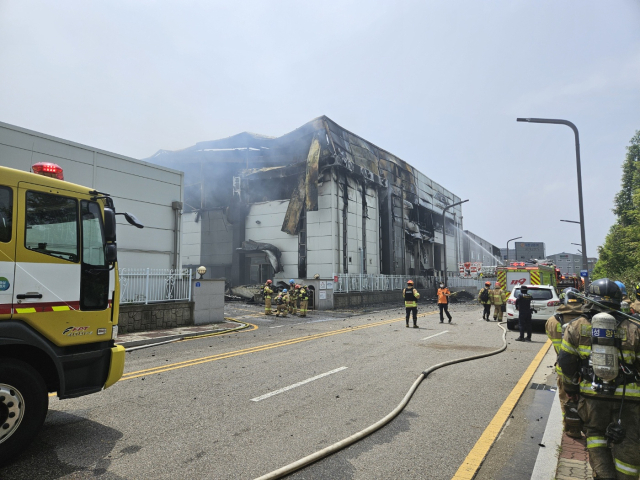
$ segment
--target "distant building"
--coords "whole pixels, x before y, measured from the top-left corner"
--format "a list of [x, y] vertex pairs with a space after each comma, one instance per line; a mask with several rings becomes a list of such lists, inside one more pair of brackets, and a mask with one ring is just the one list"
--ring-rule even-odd
[[463, 262], [481, 262], [485, 266], [494, 266], [499, 264], [502, 260], [501, 252], [500, 248], [492, 244], [488, 241], [476, 235], [468, 230], [464, 230], [464, 234], [462, 237]]
[[[548, 259], [552, 261], [560, 270], [562, 274], [569, 274], [567, 275], [575, 274], [579, 275], [582, 268], [582, 255], [563, 252], [548, 256]], [[598, 259], [594, 257], [588, 257], [588, 267], [589, 273], [591, 273]]]
[[533, 259], [545, 259], [545, 246], [544, 242], [516, 242], [509, 245], [509, 249], [508, 256], [506, 248], [500, 248], [501, 256], [503, 260], [523, 262]]

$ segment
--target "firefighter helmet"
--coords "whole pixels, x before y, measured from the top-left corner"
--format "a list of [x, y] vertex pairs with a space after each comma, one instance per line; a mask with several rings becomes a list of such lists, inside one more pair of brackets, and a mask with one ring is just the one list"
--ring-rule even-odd
[[[622, 292], [616, 283], [606, 277], [595, 281], [589, 285], [587, 297], [592, 300], [609, 308], [619, 310], [622, 298]], [[601, 310], [603, 308], [593, 304], [590, 309], [597, 310]]]
[[295, 289], [300, 289], [301, 287], [301, 285], [297, 284], [295, 285]]
[[289, 282], [289, 284], [294, 284], [295, 283], [294, 279], [291, 279]]
[[580, 294], [579, 290], [573, 287], [569, 287], [564, 289], [561, 295], [561, 299], [565, 305], [570, 305], [568, 304], [576, 305], [585, 303], [583, 299], [576, 296], [575, 293]]
[[624, 297], [627, 296], [627, 292], [625, 284], [620, 281], [615, 281], [615, 284], [620, 288], [622, 296]]
[[287, 293], [287, 289], [286, 288], [282, 290], [282, 293]]
[[501, 287], [501, 283], [499, 282], [495, 282], [495, 286], [497, 287]]
[[486, 281], [485, 284], [485, 286], [490, 286], [491, 284], [491, 282], [490, 281]]
[[272, 280], [270, 279], [269, 279], [265, 282], [270, 285], [271, 283], [272, 285]]
[[408, 280], [407, 283], [407, 285], [412, 285], [414, 284], [413, 280]]

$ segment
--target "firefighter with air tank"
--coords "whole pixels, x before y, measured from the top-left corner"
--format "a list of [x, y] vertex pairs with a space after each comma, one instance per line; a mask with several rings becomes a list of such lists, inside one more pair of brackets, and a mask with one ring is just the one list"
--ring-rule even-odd
[[277, 311], [275, 316], [278, 317], [282, 316], [283, 318], [287, 316], [287, 313], [289, 305], [289, 301], [290, 301], [287, 289], [284, 289], [280, 292], [279, 292], [275, 299], [276, 307]]
[[300, 317], [306, 317], [307, 314], [309, 294], [308, 291], [308, 286], [304, 285], [296, 285], [298, 292], [298, 297], [300, 301], [300, 306], [299, 313]]
[[[545, 325], [545, 332], [552, 343], [557, 356], [561, 347], [563, 331], [572, 321], [582, 315], [583, 300], [577, 297], [571, 295], [571, 293], [581, 293], [575, 288], [569, 287], [564, 289], [560, 297], [562, 303], [558, 308], [555, 315], [551, 316], [547, 321]], [[564, 421], [565, 433], [569, 436], [575, 438], [582, 438], [579, 419], [576, 416], [577, 412], [570, 413], [568, 418], [565, 414], [565, 404], [568, 399], [564, 387], [562, 371], [557, 362], [555, 366], [557, 375], [558, 398], [559, 398]]]
[[562, 371], [564, 386], [568, 399], [565, 407], [567, 414], [576, 410], [584, 424], [582, 429], [585, 433], [590, 464], [595, 479], [637, 480], [640, 474], [640, 325], [619, 311], [622, 299], [620, 288], [611, 280], [605, 278], [594, 281], [588, 288], [587, 300], [583, 309], [583, 314], [568, 325], [564, 333], [558, 358], [558, 364]]
[[272, 280], [268, 279], [263, 287], [263, 295], [265, 302], [265, 315], [272, 315], [272, 299], [271, 295], [273, 294], [272, 285]]
[[490, 292], [490, 299], [491, 303], [494, 307], [493, 318], [494, 321], [502, 321], [503, 315], [503, 305], [506, 305], [507, 295], [505, 291], [501, 287], [501, 282], [495, 282], [495, 287]]
[[420, 297], [419, 292], [414, 288], [414, 284], [413, 280], [408, 280], [406, 288], [402, 292], [405, 303], [406, 313], [406, 327], [409, 328], [409, 324], [410, 316], [413, 315], [413, 328], [419, 328], [417, 324], [417, 302]]

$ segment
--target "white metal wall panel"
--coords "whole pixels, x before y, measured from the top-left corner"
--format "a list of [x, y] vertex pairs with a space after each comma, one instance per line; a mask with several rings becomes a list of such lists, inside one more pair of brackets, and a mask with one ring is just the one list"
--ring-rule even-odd
[[173, 260], [172, 255], [174, 248], [174, 212], [171, 207], [172, 201], [183, 201], [183, 173], [155, 165], [0, 122], [0, 164], [28, 172], [33, 163], [44, 161], [57, 163], [63, 168], [66, 181], [97, 189], [112, 194], [118, 212], [131, 211], [142, 221], [146, 228], [140, 230], [129, 226], [122, 218], [118, 216], [118, 232], [119, 266], [139, 268], [171, 268]]
[[[274, 244], [281, 252], [281, 261], [285, 271], [276, 275], [276, 278], [297, 278], [298, 272], [298, 237], [281, 231], [282, 224], [290, 200], [279, 200], [252, 204], [245, 221], [245, 239]], [[260, 221], [259, 225], [256, 221]]]

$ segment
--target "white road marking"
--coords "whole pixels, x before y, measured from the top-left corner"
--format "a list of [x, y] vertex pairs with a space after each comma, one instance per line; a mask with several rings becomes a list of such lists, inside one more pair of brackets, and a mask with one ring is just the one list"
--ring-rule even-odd
[[426, 337], [421, 340], [426, 340], [437, 336], [440, 335], [447, 333], [449, 331], [442, 331], [442, 332]]
[[330, 371], [310, 378], [289, 386], [280, 389], [263, 395], [255, 398], [251, 399], [251, 401], [257, 402], [292, 389], [303, 385], [319, 379], [326, 376], [339, 372], [348, 368], [349, 367], [341, 367]]

